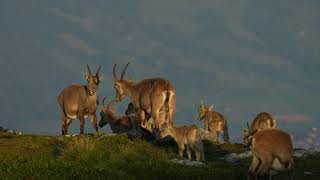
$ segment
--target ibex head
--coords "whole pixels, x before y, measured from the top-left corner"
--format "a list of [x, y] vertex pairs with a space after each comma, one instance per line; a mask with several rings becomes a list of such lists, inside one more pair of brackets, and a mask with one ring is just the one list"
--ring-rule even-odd
[[87, 71], [89, 72], [85, 73], [85, 78], [87, 81], [87, 91], [89, 95], [90, 96], [95, 95], [99, 84], [102, 79], [102, 74], [100, 73], [101, 65], [99, 67], [95, 75], [93, 75], [90, 69], [89, 65], [87, 65]]
[[212, 111], [214, 106], [213, 105], [207, 106], [204, 104], [203, 100], [202, 100], [198, 109], [198, 120], [202, 120], [209, 111]]
[[168, 125], [166, 126], [161, 129], [160, 130], [160, 136], [161, 138], [165, 138], [165, 137], [170, 135], [173, 127], [171, 126], [173, 125]]
[[251, 145], [253, 136], [258, 130], [256, 130], [252, 132], [252, 131], [248, 122], [247, 123], [247, 128], [245, 129], [244, 130], [243, 144], [246, 146], [247, 146]]
[[124, 100], [122, 99], [128, 95], [129, 86], [128, 88], [128, 84], [129, 85], [131, 81], [126, 80], [124, 79], [126, 72], [126, 70], [128, 66], [130, 63], [127, 63], [125, 67], [123, 69], [121, 74], [121, 78], [119, 80], [118, 78], [116, 70], [116, 64], [114, 65], [113, 70], [113, 75], [114, 87], [116, 91], [116, 99], [118, 102]]
[[116, 101], [114, 100], [110, 101], [107, 105], [107, 107], [105, 106], [105, 102], [106, 98], [104, 97], [103, 96], [102, 103], [102, 108], [100, 113], [100, 117], [99, 126], [101, 128], [108, 124], [112, 119], [117, 119], [116, 114], [117, 113], [115, 108], [112, 107], [112, 104]]

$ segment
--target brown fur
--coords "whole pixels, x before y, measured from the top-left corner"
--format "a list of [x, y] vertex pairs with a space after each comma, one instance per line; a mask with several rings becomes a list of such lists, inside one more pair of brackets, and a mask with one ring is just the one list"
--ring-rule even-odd
[[84, 130], [85, 118], [86, 116], [90, 116], [94, 128], [97, 132], [98, 130], [96, 114], [96, 111], [98, 107], [98, 101], [96, 93], [97, 89], [102, 77], [100, 73], [100, 67], [95, 75], [92, 75], [90, 68], [87, 66], [88, 70], [88, 74], [84, 74], [87, 81], [87, 85], [81, 85], [77, 84], [69, 86], [62, 90], [62, 91], [58, 96], [58, 102], [60, 106], [61, 110], [61, 118], [63, 123], [62, 128], [62, 133], [63, 135], [67, 134], [68, 128], [72, 121], [73, 120], [78, 118], [80, 121], [80, 134], [83, 134]]
[[260, 113], [256, 116], [251, 125], [250, 132], [254, 132], [252, 131], [257, 130], [259, 131], [262, 130], [266, 128], [275, 128], [276, 126], [276, 121], [270, 114], [266, 112], [261, 112], [263, 113]]
[[[117, 101], [121, 101], [124, 97], [129, 96], [131, 101], [136, 109], [140, 125], [143, 125], [147, 122], [144, 120], [149, 120], [151, 117], [154, 121], [154, 127], [160, 128], [167, 124], [172, 124], [175, 112], [176, 94], [175, 89], [171, 82], [167, 80], [160, 78], [148, 78], [136, 83], [130, 81], [124, 80], [126, 69], [129, 63], [125, 67], [122, 72], [121, 78], [119, 81], [115, 72], [116, 64], [114, 67], [114, 87], [116, 91], [116, 97]], [[160, 111], [166, 111], [168, 115], [164, 122], [159, 117]]]
[[201, 103], [200, 107], [199, 108], [199, 120], [202, 121], [205, 127], [205, 130], [210, 131], [214, 142], [218, 142], [218, 137], [220, 133], [223, 135], [223, 138], [225, 142], [228, 142], [229, 140], [228, 127], [227, 121], [221, 113], [213, 111], [213, 106], [210, 107], [206, 106]]
[[293, 179], [292, 167], [293, 161], [293, 147], [291, 138], [289, 134], [281, 130], [277, 129], [265, 129], [260, 131], [256, 131], [253, 135], [245, 137], [249, 141], [251, 146], [253, 156], [251, 165], [249, 169], [248, 179], [252, 176], [258, 177], [259, 176], [271, 176], [273, 170], [278, 171], [282, 171], [287, 170], [289, 173], [289, 178]]
[[100, 115], [101, 117], [99, 124], [100, 127], [102, 128], [104, 125], [109, 124], [113, 133], [127, 133], [130, 131], [135, 131], [136, 135], [139, 127], [136, 116], [130, 116], [126, 115], [124, 116], [118, 117], [116, 109], [112, 106], [115, 101], [115, 100], [109, 102], [106, 108], [104, 104], [105, 98], [102, 101], [102, 107]]
[[191, 161], [191, 151], [194, 151], [196, 155], [196, 160], [199, 161], [205, 161], [204, 154], [202, 139], [202, 134], [200, 130], [194, 125], [190, 125], [192, 126], [182, 126], [178, 127], [170, 126], [164, 129], [160, 132], [160, 136], [163, 138], [169, 135], [173, 138], [174, 138], [179, 147], [179, 156], [182, 157], [184, 152], [185, 148], [187, 148], [187, 153], [188, 157]]
[[[262, 112], [257, 115], [251, 124], [251, 127], [248, 122], [247, 125], [247, 129], [244, 130], [245, 136], [249, 136], [251, 134], [255, 132], [260, 131], [265, 129], [276, 128], [276, 121], [270, 114], [266, 112]], [[249, 143], [244, 140], [244, 144], [246, 145]]]

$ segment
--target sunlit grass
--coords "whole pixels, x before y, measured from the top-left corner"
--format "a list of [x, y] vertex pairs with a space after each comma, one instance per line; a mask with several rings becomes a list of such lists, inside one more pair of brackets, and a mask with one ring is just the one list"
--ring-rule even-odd
[[[242, 145], [230, 144], [214, 145], [209, 142], [205, 142], [205, 154], [207, 161], [207, 166], [202, 168], [188, 167], [170, 162], [173, 158], [178, 158], [178, 149], [175, 143], [151, 144], [143, 140], [131, 140], [125, 136], [112, 136], [102, 137], [102, 134], [88, 137], [81, 136], [75, 137], [51, 137], [26, 135], [22, 136], [0, 134], [0, 179], [225, 179], [245, 179], [245, 175], [251, 159], [246, 159], [236, 163], [228, 163], [218, 159], [218, 157], [230, 152], [244, 152]], [[320, 154], [316, 154], [311, 157], [306, 157], [303, 159], [297, 159], [295, 165], [295, 172], [297, 179], [319, 179]], [[286, 179], [286, 173], [285, 173], [274, 179]], [[304, 175], [305, 171], [310, 171], [314, 173], [313, 175]]]

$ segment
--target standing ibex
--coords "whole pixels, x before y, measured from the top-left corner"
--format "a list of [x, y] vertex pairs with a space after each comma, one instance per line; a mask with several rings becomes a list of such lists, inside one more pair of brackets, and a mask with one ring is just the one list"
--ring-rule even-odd
[[276, 121], [270, 114], [266, 112], [261, 112], [263, 113], [260, 113], [256, 116], [251, 125], [251, 127], [248, 122], [247, 125], [248, 129], [244, 130], [249, 132], [246, 133], [251, 133], [255, 131], [256, 130], [258, 131], [269, 128], [276, 128]]
[[84, 131], [85, 117], [90, 116], [94, 128], [97, 133], [98, 129], [97, 120], [96, 111], [98, 107], [98, 101], [96, 93], [99, 84], [102, 78], [100, 71], [101, 66], [100, 65], [95, 75], [93, 75], [88, 64], [87, 66], [88, 73], [85, 73], [85, 78], [87, 82], [87, 85], [74, 84], [66, 88], [59, 94], [58, 98], [58, 102], [61, 108], [61, 116], [63, 124], [62, 127], [62, 134], [65, 135], [67, 134], [68, 128], [72, 121], [73, 120], [78, 118], [80, 121], [80, 134], [83, 134]]
[[[116, 64], [114, 65], [113, 70], [114, 83], [114, 87], [116, 91], [116, 100], [121, 102], [124, 97], [129, 96], [132, 103], [137, 111], [138, 118], [139, 120], [139, 124], [143, 126], [147, 122], [145, 121], [152, 118], [154, 121], [153, 127], [160, 128], [167, 124], [172, 124], [174, 113], [175, 115], [176, 95], [175, 89], [170, 81], [160, 78], [153, 78], [145, 79], [137, 83], [130, 81], [124, 79], [129, 62], [123, 69], [121, 74], [121, 78], [118, 79], [116, 71]], [[167, 111], [167, 116], [164, 121], [159, 118], [160, 111]]]
[[190, 161], [192, 157], [191, 153], [193, 153], [190, 151], [194, 151], [196, 156], [196, 160], [199, 161], [205, 161], [204, 154], [204, 152], [202, 140], [202, 134], [200, 130], [195, 125], [185, 126], [176, 127], [169, 125], [168, 127], [161, 130], [160, 133], [161, 138], [163, 138], [169, 135], [170, 136], [175, 140], [179, 147], [179, 156], [182, 157], [184, 152], [185, 148], [187, 148], [187, 152], [188, 158]]
[[248, 175], [247, 179], [251, 179], [252, 176], [256, 179], [261, 176], [269, 176], [270, 180], [272, 177], [272, 171], [283, 171], [287, 170], [289, 174], [289, 179], [292, 180], [294, 179], [292, 170], [293, 158], [293, 147], [291, 138], [289, 134], [285, 132], [278, 129], [265, 129], [260, 131], [256, 130], [249, 134], [245, 130], [244, 140], [244, 144], [251, 146], [252, 156], [253, 154], [251, 165], [249, 169]]
[[205, 128], [205, 130], [210, 131], [214, 141], [218, 142], [218, 137], [220, 133], [224, 136], [223, 137], [224, 142], [229, 142], [228, 125], [223, 115], [217, 112], [213, 111], [213, 105], [209, 106], [205, 106], [203, 102], [201, 102], [201, 103], [198, 110], [199, 115], [198, 119], [201, 121], [203, 121]]

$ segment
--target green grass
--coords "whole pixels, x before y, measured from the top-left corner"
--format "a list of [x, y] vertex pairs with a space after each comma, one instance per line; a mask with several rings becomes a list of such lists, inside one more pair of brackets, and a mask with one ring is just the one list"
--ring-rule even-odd
[[[74, 137], [68, 138], [64, 137], [42, 136], [27, 135], [19, 136], [1, 133], [0, 136], [0, 179], [144, 179], [222, 179], [226, 180], [231, 179], [245, 179], [245, 175], [249, 165], [250, 160], [248, 159], [235, 163], [227, 163], [218, 159], [218, 157], [230, 152], [240, 152], [245, 151], [241, 145], [233, 144], [228, 144], [217, 146], [205, 141], [205, 154], [207, 161], [207, 167], [202, 168], [188, 167], [170, 162], [171, 159], [177, 158], [178, 147], [173, 143], [168, 143], [160, 145], [152, 144], [142, 140], [131, 140], [124, 136], [115, 136], [101, 137], [101, 135], [86, 137]], [[295, 161], [295, 171], [296, 179], [319, 179], [320, 169], [320, 154], [315, 154]], [[286, 179], [286, 173], [274, 178], [277, 179]], [[310, 171], [314, 174], [309, 176], [303, 174], [306, 171]]]

